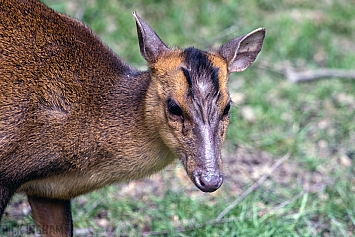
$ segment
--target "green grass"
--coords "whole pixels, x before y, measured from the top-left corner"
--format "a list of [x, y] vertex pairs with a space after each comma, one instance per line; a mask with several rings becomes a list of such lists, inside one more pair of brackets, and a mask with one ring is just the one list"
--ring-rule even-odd
[[[159, 236], [352, 236], [355, 231], [355, 177], [354, 173], [355, 137], [355, 83], [350, 80], [334, 78], [301, 84], [290, 84], [280, 72], [286, 65], [300, 71], [325, 67], [347, 69], [355, 69], [355, 20], [354, 16], [355, 6], [351, 1], [316, 1], [294, 0], [272, 1], [261, 0], [175, 1], [132, 1], [128, 0], [118, 1], [82, 0], [63, 2], [45, 0], [47, 4], [57, 10], [78, 18], [90, 26], [122, 59], [143, 70], [145, 64], [140, 55], [134, 21], [131, 13], [134, 9], [151, 25], [163, 40], [170, 45], [184, 47], [191, 45], [201, 48], [215, 46], [259, 27], [265, 27], [267, 31], [264, 47], [255, 64], [245, 72], [231, 75], [230, 80], [231, 95], [238, 93], [244, 98], [235, 103], [231, 113], [231, 123], [227, 133], [228, 154], [234, 155], [236, 146], [267, 154], [272, 158], [270, 165], [278, 158], [289, 152], [292, 157], [257, 189], [240, 202], [219, 222], [211, 223], [225, 207], [252, 184], [257, 178], [251, 176], [223, 187], [217, 194], [197, 194], [191, 183], [174, 183], [175, 165], [162, 175], [164, 187], [158, 192], [144, 192], [137, 195], [120, 193], [127, 185], [114, 185], [75, 199], [73, 205], [75, 229], [85, 230], [89, 228], [99, 236], [114, 236], [121, 233], [130, 236], [140, 236], [143, 232]], [[12, 226], [32, 224], [29, 214], [15, 218], [3, 217], [4, 224]], [[253, 120], [248, 119], [243, 112], [246, 108], [253, 113]], [[23, 196], [15, 196], [12, 204], [24, 200]], [[230, 191], [235, 186], [241, 187], [240, 191]], [[227, 180], [237, 173], [227, 173]], [[235, 157], [237, 164], [241, 157]]]

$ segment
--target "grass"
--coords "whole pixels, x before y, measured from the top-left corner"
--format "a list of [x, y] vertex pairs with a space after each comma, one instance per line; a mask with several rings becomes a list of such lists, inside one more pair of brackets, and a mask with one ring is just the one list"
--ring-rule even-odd
[[[267, 35], [262, 52], [255, 64], [245, 72], [231, 75], [229, 84], [234, 105], [231, 112], [231, 122], [228, 130], [226, 150], [227, 161], [239, 168], [233, 169], [226, 165], [226, 184], [215, 194], [201, 194], [180, 174], [181, 166], [175, 165], [152, 178], [153, 182], [147, 180], [110, 186], [75, 199], [73, 205], [75, 228], [84, 232], [83, 236], [114, 236], [120, 234], [139, 237], [142, 233], [158, 236], [351, 236], [355, 231], [355, 177], [354, 172], [355, 140], [355, 85], [353, 81], [334, 78], [301, 84], [291, 84], [280, 71], [289, 66], [297, 71], [327, 67], [332, 68], [351, 69], [355, 67], [354, 41], [355, 35], [355, 5], [348, 1], [316, 1], [294, 0], [270, 1], [263, 0], [173, 1], [109, 1], [91, 0], [63, 1], [45, 0], [47, 4], [57, 10], [78, 18], [90, 26], [122, 59], [143, 70], [145, 64], [139, 53], [134, 21], [131, 13], [134, 9], [151, 25], [167, 44], [183, 47], [193, 45], [200, 48], [215, 46], [259, 27], [266, 27]], [[291, 157], [252, 193], [248, 195], [219, 222], [211, 223], [225, 207], [252, 184], [275, 160], [289, 152]], [[3, 224], [15, 227], [32, 224], [29, 214], [16, 217], [3, 217]], [[23, 196], [16, 195], [8, 212], [25, 203]], [[244, 173], [244, 159], [252, 159], [253, 162]], [[263, 156], [270, 157], [267, 161], [261, 160]]]

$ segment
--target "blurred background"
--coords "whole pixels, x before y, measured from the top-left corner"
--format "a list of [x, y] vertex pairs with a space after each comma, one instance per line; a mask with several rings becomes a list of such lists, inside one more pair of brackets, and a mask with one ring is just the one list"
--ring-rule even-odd
[[[355, 231], [355, 176], [354, 171], [355, 143], [355, 81], [350, 78], [327, 76], [306, 82], [291, 82], [291, 77], [303, 72], [317, 72], [327, 69], [341, 69], [347, 72], [355, 69], [355, 3], [350, 0], [321, 0], [317, 1], [297, 0], [218, 0], [174, 1], [152, 0], [147, 1], [115, 0], [44, 0], [45, 4], [56, 10], [83, 21], [115, 52], [126, 62], [142, 70], [147, 69], [140, 55], [132, 11], [136, 11], [157, 33], [166, 44], [183, 48], [193, 46], [203, 49], [219, 45], [260, 27], [264, 27], [268, 30], [263, 48], [256, 62], [244, 72], [230, 75], [229, 86], [233, 104], [227, 138], [223, 153], [225, 182], [218, 192], [210, 194], [200, 192], [187, 177], [181, 165], [177, 162], [161, 172], [149, 178], [124, 184], [113, 185], [77, 198], [73, 202], [73, 217], [76, 236], [311, 236], [352, 236]], [[15, 228], [33, 224], [26, 198], [22, 195], [16, 195], [7, 209], [2, 223]], [[269, 168], [285, 154], [290, 157], [274, 170]], [[222, 218], [216, 219], [228, 205], [237, 200]], [[268, 171], [270, 176], [253, 186]], [[252, 186], [252, 192], [244, 193]]]

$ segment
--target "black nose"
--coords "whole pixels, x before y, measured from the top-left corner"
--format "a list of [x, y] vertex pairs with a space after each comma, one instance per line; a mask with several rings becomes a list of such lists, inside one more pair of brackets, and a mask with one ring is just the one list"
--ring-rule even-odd
[[206, 192], [213, 192], [215, 191], [222, 185], [223, 181], [223, 175], [219, 174], [202, 174], [200, 175], [196, 175], [194, 178], [195, 183], [196, 185], [201, 191]]

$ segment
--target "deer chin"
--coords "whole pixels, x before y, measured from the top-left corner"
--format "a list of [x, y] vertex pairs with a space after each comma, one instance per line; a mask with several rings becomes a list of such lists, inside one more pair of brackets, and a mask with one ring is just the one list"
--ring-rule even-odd
[[206, 192], [213, 192], [217, 190], [222, 185], [223, 181], [223, 175], [219, 173], [221, 172], [213, 173], [201, 173], [197, 171], [193, 172], [193, 178], [192, 180], [198, 189], [199, 188], [201, 191]]

